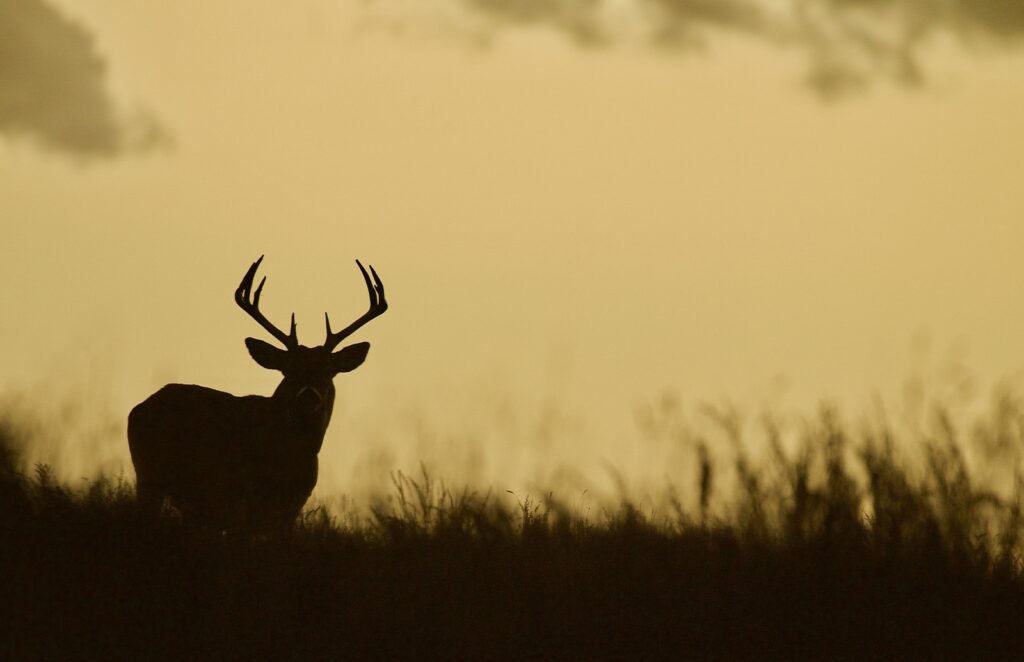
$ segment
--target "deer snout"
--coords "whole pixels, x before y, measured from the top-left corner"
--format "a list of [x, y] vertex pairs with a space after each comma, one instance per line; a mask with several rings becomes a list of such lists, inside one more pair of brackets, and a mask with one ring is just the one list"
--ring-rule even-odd
[[323, 406], [323, 395], [319, 390], [311, 386], [302, 386], [296, 394], [296, 402], [304, 409], [310, 411], [319, 411]]

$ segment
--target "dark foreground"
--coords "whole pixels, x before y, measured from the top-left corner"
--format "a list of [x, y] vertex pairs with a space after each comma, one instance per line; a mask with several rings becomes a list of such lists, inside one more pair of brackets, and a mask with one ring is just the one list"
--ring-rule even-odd
[[[425, 479], [398, 477], [391, 505], [354, 524], [341, 524], [313, 513], [291, 535], [271, 539], [233, 538], [189, 530], [172, 516], [149, 521], [136, 510], [132, 486], [101, 481], [74, 492], [51, 481], [44, 470], [26, 477], [9, 460], [0, 467], [0, 660], [123, 659], [554, 659], [1024, 659], [1024, 584], [1019, 557], [1020, 505], [973, 488], [954, 445], [934, 445], [927, 474], [914, 483], [883, 447], [866, 445], [854, 452], [826, 425], [795, 460], [780, 460], [756, 475], [737, 462], [741, 489], [724, 516], [676, 513], [671, 519], [643, 515], [627, 504], [600, 517], [576, 518], [554, 503], [501, 508], [495, 498], [445, 492]], [[712, 471], [704, 464], [701, 502], [707, 505]]]

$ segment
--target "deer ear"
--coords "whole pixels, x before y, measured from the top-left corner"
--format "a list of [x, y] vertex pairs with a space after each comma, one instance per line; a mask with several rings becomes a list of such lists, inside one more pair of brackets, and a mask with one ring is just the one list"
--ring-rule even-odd
[[352, 371], [361, 365], [364, 361], [371, 345], [367, 342], [362, 342], [347, 346], [331, 355], [331, 361], [332, 367], [335, 373], [346, 372]]
[[246, 346], [252, 358], [261, 366], [268, 369], [283, 371], [287, 363], [287, 351], [275, 347], [264, 341], [249, 337], [245, 339]]

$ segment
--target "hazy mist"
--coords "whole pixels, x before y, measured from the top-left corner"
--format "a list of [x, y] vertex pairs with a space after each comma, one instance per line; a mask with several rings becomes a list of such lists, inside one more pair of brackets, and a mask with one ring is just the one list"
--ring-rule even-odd
[[[1016, 50], [1024, 19], [1017, 2], [674, 2], [424, 3], [406, 17], [385, 3], [147, 5], [111, 0], [82, 5], [0, 0], [0, 358], [2, 386], [47, 422], [78, 421], [85, 434], [56, 434], [68, 475], [130, 467], [122, 426], [130, 407], [170, 380], [235, 392], [270, 394], [279, 376], [252, 363], [242, 339], [263, 333], [231, 300], [248, 264], [265, 252], [263, 310], [281, 326], [294, 310], [304, 344], [321, 343], [325, 310], [338, 327], [364, 312], [367, 294], [353, 259], [374, 264], [387, 286], [391, 309], [352, 339], [373, 344], [364, 367], [336, 379], [340, 396], [322, 453], [319, 492], [351, 491], [358, 480], [386, 482], [388, 469], [433, 461], [445, 473], [506, 487], [544, 480], [582, 487], [615, 467], [631, 481], [656, 481], [691, 451], [648, 438], [636, 416], [668, 393], [688, 412], [702, 402], [732, 401], [749, 414], [763, 406], [810, 411], [824, 398], [858, 411], [875, 393], [899, 401], [907, 375], [920, 370], [939, 387], [973, 373], [965, 390], [977, 397], [1024, 366], [1021, 159], [1024, 149], [1024, 73]], [[802, 76], [823, 92], [853, 86], [867, 92], [837, 104], [822, 104], [798, 82]], [[466, 49], [465, 34], [490, 35], [490, 50]], [[174, 150], [139, 150], [163, 134], [175, 136]], [[875, 80], [928, 85], [864, 85]]]

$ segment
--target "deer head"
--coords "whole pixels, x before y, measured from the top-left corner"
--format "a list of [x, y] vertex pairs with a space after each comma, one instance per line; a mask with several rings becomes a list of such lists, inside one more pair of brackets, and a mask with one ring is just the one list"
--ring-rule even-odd
[[326, 339], [323, 345], [316, 347], [303, 346], [298, 342], [294, 312], [291, 318], [290, 332], [286, 334], [270, 322], [258, 308], [266, 276], [253, 292], [254, 277], [263, 259], [262, 255], [248, 270], [235, 293], [235, 300], [238, 305], [283, 345], [284, 350], [256, 338], [246, 338], [245, 343], [252, 358], [262, 367], [279, 371], [285, 376], [272, 397], [284, 406], [292, 422], [304, 427], [308, 426], [310, 432], [325, 429], [333, 408], [334, 390], [332, 379], [338, 373], [352, 371], [364, 362], [370, 346], [367, 342], [356, 343], [335, 351], [339, 344], [369, 321], [385, 312], [388, 306], [383, 285], [372, 265], [368, 272], [358, 260], [356, 261], [366, 284], [369, 296], [369, 309], [352, 323], [337, 332], [332, 331], [329, 316], [325, 313]]

